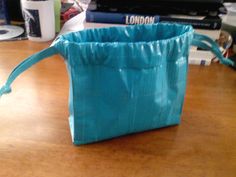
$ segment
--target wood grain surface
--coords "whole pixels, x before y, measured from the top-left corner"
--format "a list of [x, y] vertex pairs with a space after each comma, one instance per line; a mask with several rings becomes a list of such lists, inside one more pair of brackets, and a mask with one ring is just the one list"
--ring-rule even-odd
[[[39, 63], [20, 76], [12, 86], [12, 93], [0, 98], [0, 177], [236, 177], [236, 72], [230, 68], [219, 64], [213, 64], [209, 67], [189, 66], [187, 89], [182, 116], [182, 121], [180, 125], [121, 137], [93, 144], [81, 146], [72, 145], [68, 122], [68, 92], [69, 86], [66, 68], [62, 58], [58, 56], [54, 56]], [[13, 68], [26, 57], [48, 46], [50, 43], [36, 43], [28, 41], [20, 41], [16, 42], [0, 42], [0, 84], [2, 85]]]

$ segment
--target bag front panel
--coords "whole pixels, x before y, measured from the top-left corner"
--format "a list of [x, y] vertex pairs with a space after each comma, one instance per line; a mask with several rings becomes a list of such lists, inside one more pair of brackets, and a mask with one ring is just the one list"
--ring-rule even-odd
[[167, 60], [166, 57], [174, 57], [167, 55], [161, 59], [160, 65], [155, 67], [145, 69], [123, 68], [120, 69], [103, 65], [81, 64], [79, 60], [81, 51], [74, 49], [75, 58], [72, 57], [68, 59], [69, 71], [73, 81], [71, 84], [72, 96], [70, 102], [73, 102], [73, 119], [71, 119], [74, 129], [74, 144], [81, 144], [93, 142], [132, 133], [178, 124], [180, 119], [185, 90], [187, 69], [187, 56], [178, 57], [174, 60]]

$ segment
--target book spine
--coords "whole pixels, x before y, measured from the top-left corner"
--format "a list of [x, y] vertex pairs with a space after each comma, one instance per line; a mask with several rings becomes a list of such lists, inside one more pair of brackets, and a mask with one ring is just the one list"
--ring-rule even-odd
[[214, 57], [214, 55], [209, 51], [193, 50], [191, 49], [189, 53], [188, 63], [190, 64], [197, 65], [203, 65], [207, 66], [211, 64], [211, 62]]
[[212, 19], [200, 19], [202, 20], [194, 19], [188, 19], [180, 18], [176, 18], [165, 16], [161, 16], [160, 21], [161, 22], [173, 22], [183, 24], [187, 24], [191, 25], [195, 28], [204, 29], [211, 29], [213, 30], [220, 29], [222, 24], [221, 25], [222, 21], [220, 18]]
[[190, 58], [189, 59], [188, 64], [191, 65], [195, 65], [208, 66], [212, 63], [211, 62], [207, 60], [203, 59], [200, 59], [196, 58], [198, 59]]
[[149, 24], [161, 22], [170, 22], [191, 25], [195, 28], [204, 29], [220, 29], [221, 27], [221, 19], [201, 19], [203, 20], [193, 19], [175, 18], [167, 16], [151, 15], [140, 15], [136, 14], [118, 13], [105, 12], [93, 11], [88, 11], [90, 10], [86, 11], [86, 21], [88, 22], [103, 23], [124, 24], [128, 25], [139, 24]]
[[155, 23], [159, 22], [159, 16], [138, 15], [127, 14], [123, 13], [114, 13], [106, 12], [90, 11], [86, 11], [86, 21], [89, 22], [104, 23], [123, 24], [129, 25], [134, 24], [144, 24]]

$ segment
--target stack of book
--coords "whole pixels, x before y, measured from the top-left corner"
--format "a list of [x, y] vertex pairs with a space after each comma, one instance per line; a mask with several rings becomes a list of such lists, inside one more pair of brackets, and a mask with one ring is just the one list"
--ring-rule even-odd
[[[218, 15], [226, 13], [226, 11], [223, 5], [223, 0], [112, 0], [92, 0], [86, 12], [86, 22], [104, 24], [117, 25], [124, 25], [147, 24], [162, 22], [188, 24], [193, 26], [196, 32], [207, 35], [213, 39], [216, 40], [220, 37], [220, 29], [222, 24], [222, 20]], [[189, 62], [191, 64], [209, 65], [214, 57], [209, 51], [205, 51], [197, 48], [192, 47], [190, 51]], [[103, 25], [108, 26], [110, 25]]]

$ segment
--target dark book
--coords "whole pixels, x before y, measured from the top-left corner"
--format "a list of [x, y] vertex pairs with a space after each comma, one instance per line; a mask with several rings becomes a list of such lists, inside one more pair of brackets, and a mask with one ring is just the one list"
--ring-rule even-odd
[[191, 15], [217, 16], [218, 15], [222, 13], [226, 13], [226, 9], [223, 4], [223, 0], [127, 0], [92, 0], [92, 2], [90, 3], [96, 4], [96, 11], [113, 12], [124, 13], [128, 12], [130, 13], [145, 14], [147, 13], [155, 15], [155, 14], [164, 15], [174, 14]]

